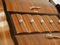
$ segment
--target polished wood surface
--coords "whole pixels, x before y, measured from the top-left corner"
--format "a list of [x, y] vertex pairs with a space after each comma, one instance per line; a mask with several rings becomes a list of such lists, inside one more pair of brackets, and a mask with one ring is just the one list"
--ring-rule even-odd
[[[60, 43], [60, 39], [56, 38], [49, 38], [48, 39], [47, 34], [32, 34], [30, 35], [16, 35], [17, 40], [19, 45], [60, 45], [59, 41]], [[55, 35], [60, 36], [60, 34], [58, 33], [53, 34], [55, 33], [51, 34], [53, 35], [57, 36]]]
[[[60, 17], [59, 19], [58, 15], [37, 15], [33, 14], [35, 15], [29, 14], [12, 14], [14, 13], [10, 14], [7, 14], [9, 12], [6, 12], [6, 17], [7, 16], [6, 18], [8, 19], [9, 26], [8, 23], [6, 27], [5, 25], [7, 31], [5, 32], [4, 30], [4, 33], [5, 34], [1, 33], [2, 34], [6, 37], [3, 38], [5, 42], [3, 43], [6, 45], [15, 45], [13, 44], [18, 45], [60, 45]], [[11, 11], [15, 12], [13, 11], [20, 12], [33, 12], [38, 13], [36, 12], [45, 13], [58, 14], [58, 13], [54, 5], [49, 2], [49, 0], [44, 1], [46, 0], [17, 0], [19, 1], [15, 0], [4, 0], [6, 5], [6, 9], [5, 10], [7, 9], [7, 11]], [[4, 28], [5, 29], [0, 29], [2, 30], [6, 29]]]
[[[58, 16], [54, 15], [55, 16], [51, 15], [53, 16], [45, 15], [43, 16], [37, 15], [23, 14], [11, 14], [12, 23], [14, 24], [16, 31], [17, 35], [19, 33], [24, 33], [25, 32], [29, 33], [36, 32], [56, 32], [54, 31], [60, 32], [60, 27], [59, 29], [60, 25], [59, 22], [60, 18], [59, 20]], [[55, 7], [53, 6], [55, 5], [53, 5], [49, 2], [47, 0], [45, 4], [44, 1], [40, 1], [39, 3], [39, 0], [36, 1], [32, 0], [27, 0], [29, 1], [24, 0], [20, 0], [16, 1], [18, 0], [13, 1], [9, 0], [10, 1], [6, 0], [7, 10], [10, 11], [20, 11], [24, 12], [22, 11], [27, 12], [34, 12], [47, 13], [56, 13], [54, 14], [58, 13]], [[10, 8], [11, 7], [13, 8]]]
[[14, 45], [14, 44], [9, 31], [10, 31], [10, 29], [8, 23], [6, 19], [6, 17], [3, 7], [2, 0], [0, 0], [0, 45]]

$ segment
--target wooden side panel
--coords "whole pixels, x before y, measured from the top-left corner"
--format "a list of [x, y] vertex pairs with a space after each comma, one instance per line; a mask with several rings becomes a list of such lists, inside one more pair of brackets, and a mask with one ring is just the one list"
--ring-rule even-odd
[[10, 29], [8, 23], [6, 19], [6, 16], [3, 9], [2, 0], [0, 0], [0, 45], [14, 45], [14, 44], [9, 31], [10, 31]]

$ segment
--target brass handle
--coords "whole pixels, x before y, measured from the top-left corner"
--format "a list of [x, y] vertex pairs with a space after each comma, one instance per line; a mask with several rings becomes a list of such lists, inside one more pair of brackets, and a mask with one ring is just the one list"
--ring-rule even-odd
[[35, 9], [40, 9], [42, 7], [33, 6], [29, 8], [32, 10]]
[[52, 34], [48, 34], [45, 36], [49, 39], [55, 38], [56, 39], [60, 39], [60, 36], [57, 36]]
[[33, 10], [33, 12], [40, 12], [37, 10], [41, 8], [40, 7], [34, 6], [30, 7], [30, 10]]

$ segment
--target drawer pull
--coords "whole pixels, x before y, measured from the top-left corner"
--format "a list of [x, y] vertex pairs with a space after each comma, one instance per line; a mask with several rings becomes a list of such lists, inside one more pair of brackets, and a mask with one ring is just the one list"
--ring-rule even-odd
[[36, 9], [40, 9], [42, 7], [31, 6], [33, 7], [30, 7], [31, 10]]
[[54, 39], [52, 38], [59, 39], [60, 39], [60, 36], [55, 35], [51, 34], [46, 34], [46, 37], [49, 39]]

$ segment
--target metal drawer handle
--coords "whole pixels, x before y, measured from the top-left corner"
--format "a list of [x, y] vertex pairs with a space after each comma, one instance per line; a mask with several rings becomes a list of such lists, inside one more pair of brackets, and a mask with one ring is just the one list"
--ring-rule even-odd
[[46, 37], [49, 39], [55, 38], [56, 39], [60, 39], [60, 36], [55, 35], [51, 34], [46, 34]]
[[33, 7], [30, 7], [31, 10], [36, 9], [40, 9], [42, 7], [31, 6]]

